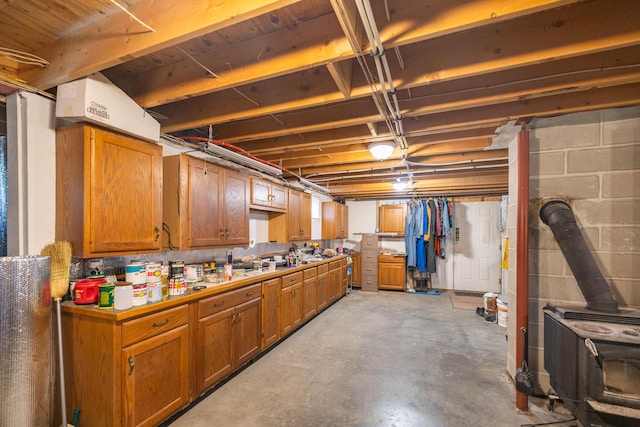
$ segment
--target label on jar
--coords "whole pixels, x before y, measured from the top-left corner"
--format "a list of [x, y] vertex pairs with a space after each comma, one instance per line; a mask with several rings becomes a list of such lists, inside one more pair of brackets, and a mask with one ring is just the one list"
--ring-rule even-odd
[[153, 262], [151, 263], [147, 263], [146, 268], [146, 276], [147, 274], [146, 281], [148, 283], [161, 283], [161, 277], [162, 273], [161, 268], [161, 264]]
[[148, 300], [147, 287], [146, 283], [144, 284], [133, 284], [133, 306], [138, 306], [142, 305], [147, 304]]
[[149, 303], [161, 301], [162, 299], [162, 284], [160, 283], [147, 283], [147, 298]]

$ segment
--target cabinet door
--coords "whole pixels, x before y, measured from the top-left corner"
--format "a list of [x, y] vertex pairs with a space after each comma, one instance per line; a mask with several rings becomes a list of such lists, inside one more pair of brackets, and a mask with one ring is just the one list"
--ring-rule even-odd
[[288, 241], [296, 241], [301, 239], [302, 232], [301, 217], [300, 213], [302, 208], [302, 193], [295, 190], [289, 190], [289, 204], [287, 216], [288, 216]]
[[281, 283], [280, 277], [263, 282], [262, 314], [262, 350], [277, 342], [280, 337], [280, 305]]
[[197, 363], [196, 368], [197, 384], [196, 386], [199, 394], [222, 379], [232, 372], [234, 367], [234, 354], [232, 346], [233, 320], [234, 309], [230, 308], [202, 319], [198, 320], [197, 342], [196, 350], [197, 354]]
[[251, 204], [259, 206], [270, 207], [271, 205], [271, 186], [269, 182], [263, 181], [259, 179], [251, 178]]
[[303, 288], [303, 320], [306, 320], [313, 316], [317, 311], [317, 277], [313, 277], [304, 281]]
[[184, 156], [188, 161], [188, 201], [187, 222], [188, 248], [192, 249], [219, 245], [223, 242], [220, 230], [221, 220], [219, 213], [220, 205], [219, 188], [221, 184], [221, 173], [219, 168], [200, 159]]
[[[121, 374], [123, 378], [123, 392], [122, 396], [123, 418], [122, 426], [150, 426], [157, 425], [163, 420], [189, 403], [189, 348], [188, 325], [176, 328], [123, 349], [121, 364], [124, 370]], [[100, 383], [93, 385], [100, 388]]]
[[317, 287], [317, 308], [318, 312], [322, 310], [328, 306], [328, 287], [329, 277], [327, 272], [318, 275], [317, 280], [318, 280]]
[[350, 255], [352, 260], [352, 264], [348, 265], [348, 267], [352, 268], [352, 287], [361, 287], [361, 253], [353, 253]]
[[378, 281], [378, 285], [379, 289], [394, 290], [398, 290], [405, 291], [406, 275], [404, 262], [380, 262], [378, 266], [379, 270]]
[[302, 292], [303, 286], [301, 282], [284, 288], [281, 290], [281, 336], [285, 336], [302, 323], [303, 315], [303, 296]]
[[286, 210], [288, 205], [288, 192], [286, 187], [276, 184], [272, 184], [271, 191], [271, 207], [283, 210]]
[[322, 202], [322, 216], [321, 220], [322, 226], [322, 239], [328, 239], [332, 240], [338, 238], [337, 233], [337, 207], [338, 203], [334, 202]]
[[348, 206], [341, 204], [340, 205], [340, 223], [339, 221], [340, 226], [339, 230], [338, 230], [341, 237], [342, 238], [348, 238]]
[[404, 235], [404, 230], [406, 211], [406, 204], [394, 204], [392, 205], [382, 205], [380, 212], [380, 231], [383, 232], [397, 233], [399, 235]]
[[144, 251], [161, 251], [161, 242], [160, 235], [162, 228], [162, 150], [160, 146], [96, 128], [88, 127], [90, 154], [90, 163], [84, 166], [90, 171], [88, 180], [89, 192], [85, 194], [85, 201], [89, 206], [89, 225], [84, 235], [90, 252], [83, 255]]
[[293, 330], [293, 300], [294, 302], [293, 286], [289, 286], [281, 289], [281, 295], [280, 320], [280, 329], [281, 327], [280, 335], [284, 336], [289, 333]]
[[224, 175], [224, 193], [224, 227], [225, 239], [224, 243], [228, 245], [244, 245], [249, 243], [249, 199], [250, 191], [248, 178], [238, 173], [229, 170], [225, 170]]
[[341, 275], [339, 269], [333, 269], [329, 271], [329, 304], [335, 301], [339, 298], [340, 292], [342, 285]]
[[261, 317], [261, 298], [256, 299], [246, 302], [237, 306], [235, 310], [234, 329], [235, 364], [234, 369], [242, 365], [250, 360], [260, 351], [261, 335], [261, 329], [260, 325]]
[[299, 240], [311, 240], [311, 224], [312, 196], [307, 193], [301, 193], [300, 219], [300, 223], [301, 233]]

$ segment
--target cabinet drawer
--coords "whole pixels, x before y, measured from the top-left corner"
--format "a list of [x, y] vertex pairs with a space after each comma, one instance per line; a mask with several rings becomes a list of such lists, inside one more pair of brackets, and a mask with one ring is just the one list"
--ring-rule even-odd
[[283, 276], [282, 277], [282, 281], [281, 285], [283, 289], [284, 288], [303, 281], [303, 272], [298, 272], [290, 274]]
[[130, 345], [134, 343], [151, 337], [188, 323], [188, 305], [181, 306], [145, 316], [141, 318], [122, 323], [122, 337], [123, 347]]
[[378, 241], [378, 236], [373, 234], [363, 234], [362, 236], [361, 245], [362, 243], [362, 248], [366, 247], [375, 246], [377, 247]]
[[262, 296], [262, 285], [263, 284], [259, 283], [234, 291], [233, 292], [238, 294], [237, 299], [238, 297], [238, 304], [243, 303], [254, 299]]
[[306, 280], [317, 276], [317, 267], [310, 267], [312, 268], [307, 268], [307, 269], [303, 271], [304, 280], [306, 281]]
[[322, 264], [317, 267], [317, 270], [318, 274], [327, 273], [328, 271], [328, 264]]
[[261, 284], [256, 284], [247, 287], [228, 292], [208, 298], [202, 300], [198, 302], [198, 318], [202, 318], [219, 312], [250, 300], [261, 296]]
[[342, 263], [341, 259], [336, 261], [331, 261], [329, 264], [329, 270], [339, 269], [341, 267]]
[[367, 252], [363, 252], [362, 257], [362, 262], [364, 263], [374, 261], [372, 262], [377, 262], [378, 258], [378, 256], [377, 252], [373, 252], [369, 253]]
[[404, 259], [406, 259], [402, 256], [386, 255], [379, 255], [377, 260], [381, 263], [404, 263]]
[[378, 273], [378, 268], [377, 264], [373, 263], [363, 263], [362, 266], [362, 273], [361, 273], [363, 276], [368, 274], [371, 275], [377, 275]]

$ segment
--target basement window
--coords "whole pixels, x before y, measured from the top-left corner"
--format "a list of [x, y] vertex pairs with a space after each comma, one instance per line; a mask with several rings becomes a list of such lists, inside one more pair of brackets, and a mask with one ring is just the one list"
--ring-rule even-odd
[[312, 196], [312, 219], [319, 219], [321, 218], [320, 201], [319, 197], [315, 196]]

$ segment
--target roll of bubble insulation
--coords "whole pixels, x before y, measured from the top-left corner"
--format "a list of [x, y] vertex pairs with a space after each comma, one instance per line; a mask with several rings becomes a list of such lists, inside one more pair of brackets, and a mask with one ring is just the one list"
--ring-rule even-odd
[[24, 257], [0, 257], [0, 338], [0, 389], [4, 390], [0, 403], [0, 427], [9, 426], [49, 426], [52, 408], [51, 387], [55, 363], [52, 357], [51, 299], [49, 286], [50, 258], [41, 256], [28, 256]]

